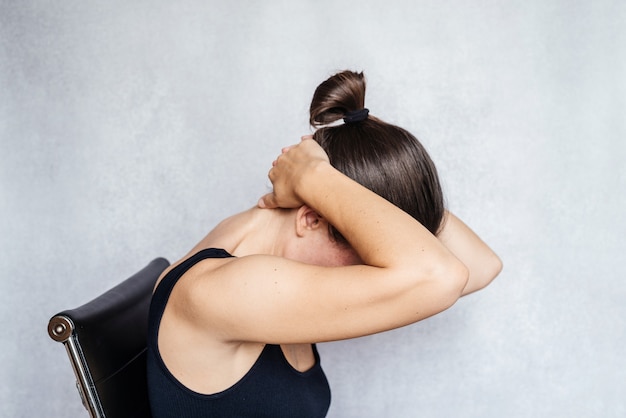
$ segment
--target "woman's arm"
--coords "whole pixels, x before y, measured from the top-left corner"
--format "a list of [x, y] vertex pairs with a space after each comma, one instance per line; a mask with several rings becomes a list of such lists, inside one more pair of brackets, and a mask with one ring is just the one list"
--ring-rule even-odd
[[285, 258], [265, 255], [253, 255], [233, 259], [205, 272], [199, 267], [188, 278], [177, 285], [177, 292], [184, 295], [179, 306], [179, 313], [190, 317], [195, 326], [225, 341], [251, 341], [269, 343], [306, 343], [345, 339], [392, 329], [418, 321], [448, 308], [459, 298], [467, 280], [467, 268], [422, 225], [403, 211], [333, 168], [319, 145], [311, 140], [305, 140], [280, 156], [270, 172], [275, 192], [263, 197], [260, 206], [271, 208], [295, 208], [305, 204], [315, 210], [346, 237], [365, 264], [340, 267], [324, 267], [296, 262]]
[[469, 271], [469, 279], [463, 291], [463, 296], [481, 289], [488, 285], [502, 270], [502, 263], [500, 259], [487, 245], [479, 236], [457, 217], [453, 214], [446, 211], [443, 223], [443, 227], [438, 235], [439, 240], [459, 259], [465, 264]]

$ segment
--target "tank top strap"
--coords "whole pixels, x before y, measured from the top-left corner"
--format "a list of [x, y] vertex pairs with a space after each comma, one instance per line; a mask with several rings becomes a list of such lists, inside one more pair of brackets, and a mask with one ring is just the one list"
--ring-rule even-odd
[[183, 261], [168, 272], [158, 285], [154, 292], [150, 307], [150, 317], [157, 319], [156, 324], [156, 329], [149, 329], [149, 332], [156, 332], [161, 317], [164, 311], [170, 295], [175, 285], [182, 276], [197, 263], [205, 259], [212, 258], [228, 258], [233, 256], [223, 249], [215, 248], [208, 248], [199, 251]]
[[159, 292], [163, 292], [159, 289], [169, 289], [169, 291], [163, 290], [168, 293], [182, 276], [184, 274], [196, 264], [201, 261], [208, 258], [223, 258], [234, 257], [223, 249], [213, 248], [208, 248], [199, 251], [183, 261], [166, 274], [157, 287], [155, 291], [155, 295]]

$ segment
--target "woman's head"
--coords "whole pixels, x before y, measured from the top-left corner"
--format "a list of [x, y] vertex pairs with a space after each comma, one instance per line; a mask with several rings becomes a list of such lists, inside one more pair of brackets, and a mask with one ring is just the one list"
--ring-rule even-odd
[[[443, 196], [436, 169], [426, 150], [416, 138], [404, 129], [387, 123], [371, 115], [360, 121], [335, 124], [349, 114], [364, 109], [366, 84], [363, 73], [345, 71], [332, 76], [317, 87], [310, 106], [310, 122], [312, 126], [318, 128], [313, 137], [327, 153], [332, 165], [346, 175], [384, 198], [410, 214], [434, 234], [438, 233], [444, 214], [444, 205]], [[337, 231], [332, 230], [333, 237], [339, 241], [345, 241]], [[361, 119], [366, 115], [362, 113], [357, 119]]]

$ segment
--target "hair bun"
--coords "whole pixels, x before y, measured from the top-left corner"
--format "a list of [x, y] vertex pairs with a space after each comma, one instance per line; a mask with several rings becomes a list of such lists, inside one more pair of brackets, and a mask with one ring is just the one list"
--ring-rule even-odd
[[[332, 76], [320, 84], [316, 89], [314, 93], [310, 108], [310, 124], [313, 126], [320, 126], [332, 123], [346, 117], [347, 113], [355, 114], [360, 111], [358, 118], [363, 115], [366, 86], [365, 76], [362, 72], [358, 73], [350, 71], [343, 71]], [[365, 117], [359, 120], [363, 120], [368, 116], [365, 113]]]

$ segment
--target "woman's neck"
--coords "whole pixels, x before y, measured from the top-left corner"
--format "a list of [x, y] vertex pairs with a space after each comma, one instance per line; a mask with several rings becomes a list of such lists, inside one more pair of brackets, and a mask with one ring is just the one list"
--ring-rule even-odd
[[263, 254], [283, 256], [284, 252], [285, 238], [289, 228], [293, 227], [293, 223], [288, 220], [293, 219], [292, 210], [272, 209], [260, 209], [255, 207], [225, 219], [221, 222], [195, 247], [194, 251], [209, 247], [222, 248], [231, 254], [238, 257], [255, 254]]

